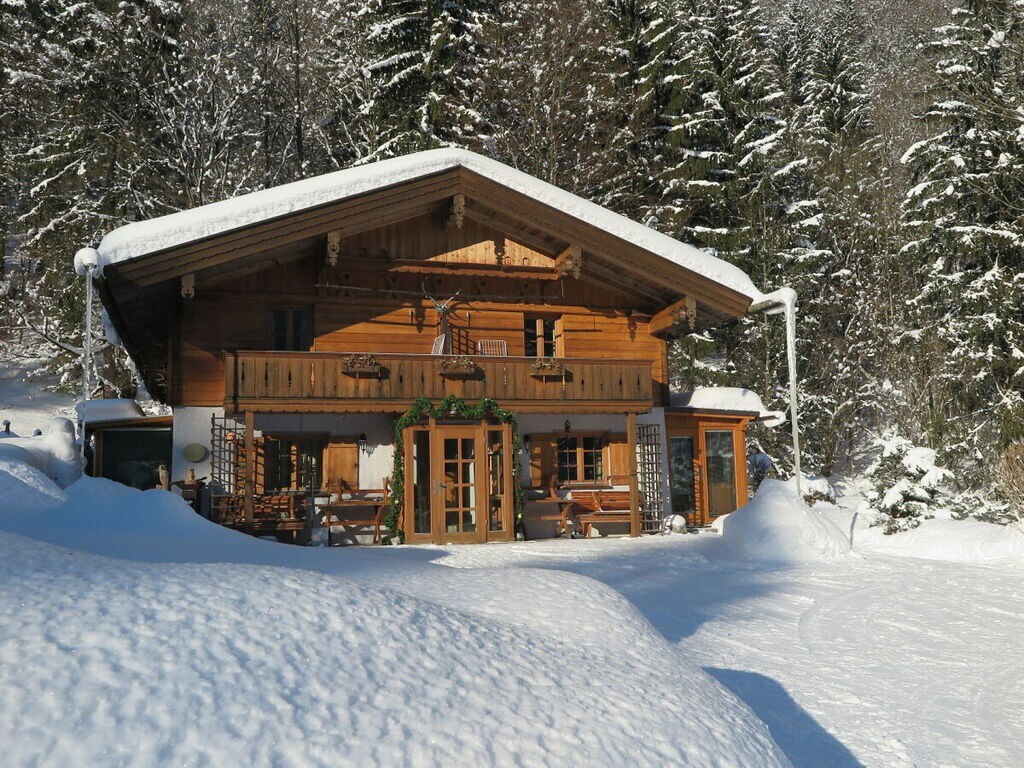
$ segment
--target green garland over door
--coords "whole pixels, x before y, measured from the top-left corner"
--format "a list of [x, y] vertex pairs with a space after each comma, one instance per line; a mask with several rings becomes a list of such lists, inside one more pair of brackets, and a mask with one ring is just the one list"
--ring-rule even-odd
[[521, 483], [519, 459], [523, 446], [514, 414], [499, 407], [495, 400], [488, 398], [481, 399], [477, 404], [470, 404], [455, 395], [448, 395], [435, 406], [429, 398], [419, 398], [413, 402], [410, 408], [396, 420], [395, 426], [393, 470], [391, 476], [391, 507], [384, 521], [385, 533], [383, 539], [385, 544], [400, 543], [404, 540], [404, 532], [399, 524], [401, 519], [405, 500], [405, 477], [404, 432], [406, 428], [417, 425], [430, 418], [438, 419], [457, 418], [481, 422], [490, 420], [511, 426], [513, 459], [512, 464], [512, 477], [514, 500], [515, 532], [517, 536], [525, 536], [525, 527], [523, 521], [523, 495]]

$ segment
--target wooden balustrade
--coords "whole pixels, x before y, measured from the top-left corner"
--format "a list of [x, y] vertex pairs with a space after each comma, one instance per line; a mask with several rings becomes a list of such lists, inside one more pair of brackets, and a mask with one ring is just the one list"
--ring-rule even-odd
[[[474, 356], [464, 357], [398, 354], [359, 355], [357, 359], [341, 353], [242, 351], [225, 353], [225, 408], [230, 412], [254, 411], [323, 412], [402, 412], [415, 398], [426, 397], [438, 400], [450, 394], [469, 400], [492, 398], [505, 408], [526, 412], [601, 412], [648, 411], [653, 403], [652, 367], [650, 361], [582, 358], [561, 358], [563, 371], [538, 369], [535, 358]], [[378, 369], [366, 364], [369, 356], [379, 365]]]

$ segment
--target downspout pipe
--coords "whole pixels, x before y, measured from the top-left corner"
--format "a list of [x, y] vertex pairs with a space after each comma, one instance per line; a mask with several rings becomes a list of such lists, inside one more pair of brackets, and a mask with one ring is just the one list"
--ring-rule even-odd
[[100, 257], [97, 249], [87, 247], [79, 250], [74, 257], [74, 267], [77, 274], [85, 278], [85, 309], [82, 360], [82, 402], [78, 422], [81, 440], [81, 454], [84, 466], [86, 447], [85, 427], [86, 423], [86, 402], [91, 398], [92, 384], [91, 370], [92, 366], [91, 330], [93, 310], [93, 279], [101, 270]]
[[768, 314], [783, 313], [785, 318], [788, 371], [789, 377], [791, 430], [794, 456], [794, 470], [797, 494], [802, 497], [802, 481], [800, 444], [798, 420], [799, 415], [796, 343], [796, 312], [797, 294], [792, 288], [783, 287], [754, 301], [748, 309], [748, 313], [764, 312]]

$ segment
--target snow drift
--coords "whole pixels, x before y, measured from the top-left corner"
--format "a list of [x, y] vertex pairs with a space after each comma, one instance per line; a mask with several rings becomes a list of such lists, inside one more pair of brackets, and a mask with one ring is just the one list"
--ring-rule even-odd
[[[66, 489], [66, 500], [40, 514], [40, 504], [0, 510], [0, 562], [0, 652], [19, 676], [0, 677], [0, 741], [10, 764], [88, 765], [393, 765], [784, 766], [789, 764], [758, 717], [671, 645], [618, 593], [586, 576], [525, 569], [454, 569], [433, 564], [445, 548], [314, 549], [268, 543], [217, 526], [196, 515], [177, 497], [162, 491], [138, 491], [104, 480], [83, 478]], [[658, 728], [636, 730], [653, 716]]]
[[75, 429], [70, 420], [63, 418], [54, 418], [49, 421], [43, 429], [41, 435], [30, 437], [8, 437], [0, 440], [0, 459], [28, 464], [41, 472], [64, 489], [81, 476], [82, 469], [81, 460], [75, 437]]
[[849, 533], [855, 550], [907, 557], [965, 563], [997, 563], [1003, 561], [1024, 562], [1024, 534], [1018, 528], [973, 520], [954, 520], [946, 518], [923, 519], [918, 527], [907, 531], [886, 535], [881, 527], [872, 524], [878, 515], [865, 502], [848, 509], [823, 502], [814, 506], [822, 515]]
[[833, 522], [809, 508], [790, 485], [776, 480], [764, 480], [755, 496], [751, 501], [722, 520], [722, 544], [728, 553], [747, 559], [780, 564], [796, 564], [817, 561], [848, 553], [850, 549], [849, 539]]
[[62, 490], [47, 476], [35, 466], [27, 461], [12, 458], [20, 454], [23, 449], [16, 451], [0, 451], [0, 498], [7, 509], [12, 510], [17, 509], [30, 510], [34, 514], [62, 503], [66, 498]]

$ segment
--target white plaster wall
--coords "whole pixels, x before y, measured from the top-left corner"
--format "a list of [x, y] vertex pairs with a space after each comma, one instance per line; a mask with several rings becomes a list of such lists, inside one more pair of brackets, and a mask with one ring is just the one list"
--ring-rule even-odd
[[[197, 477], [210, 476], [211, 416], [223, 417], [224, 413], [223, 408], [205, 407], [174, 407], [173, 412], [171, 473], [172, 481], [186, 479], [189, 468], [194, 468]], [[192, 464], [186, 459], [183, 453], [185, 446], [194, 443], [198, 443], [206, 448], [206, 456], [203, 461]]]
[[[388, 414], [256, 414], [255, 430], [267, 432], [310, 432], [327, 433], [334, 436], [358, 436], [365, 433], [367, 440], [367, 451], [359, 455], [360, 474], [359, 481], [361, 488], [379, 488], [383, 478], [391, 473], [393, 457], [393, 417]], [[175, 407], [173, 411], [171, 473], [172, 481], [185, 479], [190, 468], [194, 468], [197, 477], [210, 477], [211, 416], [224, 416], [223, 408], [203, 407]], [[192, 443], [203, 445], [207, 450], [203, 462], [191, 463], [184, 457], [184, 447]]]

